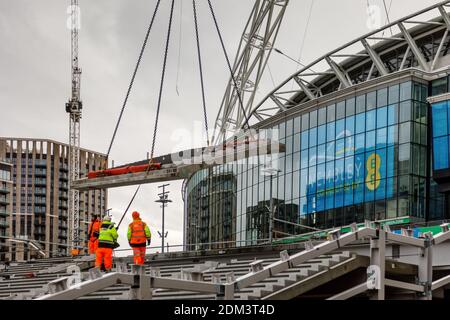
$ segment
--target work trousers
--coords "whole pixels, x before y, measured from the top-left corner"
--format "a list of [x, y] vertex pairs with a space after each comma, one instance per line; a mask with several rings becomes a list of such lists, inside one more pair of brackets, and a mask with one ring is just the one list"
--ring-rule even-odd
[[89, 254], [95, 254], [98, 247], [98, 239], [97, 239], [93, 241], [91, 239], [89, 242]]
[[145, 259], [145, 257], [146, 247], [133, 247], [134, 264], [139, 265], [144, 265]]
[[104, 268], [108, 271], [112, 269], [112, 257], [113, 249], [111, 248], [97, 248], [96, 253], [96, 257], [95, 266], [97, 267], [101, 267], [102, 263], [104, 263]]

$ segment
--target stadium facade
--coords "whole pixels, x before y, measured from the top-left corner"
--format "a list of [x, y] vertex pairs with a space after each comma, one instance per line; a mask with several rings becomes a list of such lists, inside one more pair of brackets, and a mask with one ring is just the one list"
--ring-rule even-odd
[[[203, 249], [250, 245], [266, 242], [270, 236], [270, 202], [272, 197], [274, 204], [272, 235], [275, 239], [317, 230], [328, 229], [366, 220], [398, 219], [414, 223], [426, 223], [450, 218], [449, 176], [450, 106], [447, 102], [450, 89], [450, 36], [450, 19], [442, 6], [437, 5], [390, 24], [399, 34], [386, 38], [387, 27], [355, 40], [327, 54], [293, 75], [266, 97], [251, 113], [252, 127], [258, 130], [273, 129], [281, 143], [285, 144], [287, 151], [270, 160], [281, 171], [273, 178], [262, 174], [268, 162], [264, 155], [257, 161], [247, 159], [196, 172], [185, 184], [185, 243], [188, 249]], [[433, 10], [440, 14], [437, 18], [407, 29], [407, 22]], [[358, 45], [364, 49], [353, 54], [347, 53]], [[323, 65], [329, 68], [322, 72], [313, 71]], [[299, 91], [289, 90], [292, 82]], [[277, 110], [270, 115], [268, 110]]]

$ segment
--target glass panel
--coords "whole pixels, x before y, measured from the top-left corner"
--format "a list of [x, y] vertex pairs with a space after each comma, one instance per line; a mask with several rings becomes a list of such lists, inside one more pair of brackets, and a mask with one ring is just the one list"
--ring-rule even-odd
[[301, 150], [303, 150], [308, 149], [309, 145], [309, 131], [303, 131], [301, 134]]
[[345, 117], [345, 101], [343, 101], [338, 103], [337, 102], [336, 109], [336, 119], [341, 119]]
[[365, 113], [361, 113], [356, 116], [356, 134], [361, 133], [363, 133], [365, 130]]
[[445, 93], [447, 92], [447, 77], [445, 77], [440, 79], [434, 80], [431, 83], [432, 89], [432, 93], [431, 95], [433, 96]]
[[400, 144], [410, 142], [411, 140], [411, 122], [407, 122], [399, 125], [399, 142]]
[[334, 141], [335, 139], [335, 122], [331, 122], [327, 124], [327, 142]]
[[377, 91], [377, 107], [380, 107], [387, 106], [388, 102], [388, 90], [389, 89], [385, 88]]
[[317, 128], [311, 128], [309, 134], [309, 141], [310, 147], [316, 146], [317, 144]]
[[355, 117], [353, 116], [351, 116], [346, 118], [346, 136], [350, 136], [354, 134], [355, 132]]
[[398, 105], [396, 104], [392, 105], [391, 104], [388, 108], [388, 125], [392, 125], [397, 123], [398, 121]]
[[296, 133], [294, 136], [293, 147], [293, 151], [296, 152], [300, 151], [300, 144], [301, 146], [300, 141], [300, 133]]
[[318, 114], [318, 124], [319, 126], [325, 124], [327, 121], [327, 109], [325, 108], [320, 108]]
[[336, 117], [335, 112], [336, 112], [335, 109], [336, 109], [334, 104], [327, 107], [327, 122], [335, 121]]
[[351, 99], [347, 99], [346, 104], [346, 116], [351, 116], [355, 114], [356, 103], [356, 99], [354, 98], [349, 98]]
[[304, 131], [308, 130], [309, 128], [309, 113], [305, 113], [307, 114], [303, 114], [301, 118], [301, 130]]
[[399, 102], [399, 85], [389, 86], [389, 104], [391, 104]]
[[303, 169], [308, 167], [309, 158], [308, 153], [308, 149], [301, 151], [301, 168]]
[[312, 128], [317, 126], [317, 110], [310, 112], [310, 128]]
[[320, 145], [317, 149], [317, 162], [318, 164], [323, 163], [326, 161], [326, 145], [324, 144], [322, 145]]
[[385, 107], [377, 109], [377, 128], [379, 128], [386, 127], [387, 125], [387, 107]]
[[366, 111], [366, 108], [365, 95], [361, 95], [356, 98], [356, 114], [361, 113]]
[[400, 103], [400, 109], [399, 113], [400, 113], [399, 117], [399, 121], [402, 122], [409, 121], [412, 119], [411, 116], [411, 101], [408, 101]]
[[377, 129], [376, 146], [377, 149], [386, 147], [387, 141], [387, 128]]
[[294, 133], [299, 133], [301, 130], [301, 117], [296, 117], [294, 120]]
[[449, 121], [448, 119], [447, 110], [447, 102], [443, 102], [439, 103], [433, 104], [432, 108], [433, 130], [433, 137], [437, 137], [441, 136], [446, 135], [448, 134], [448, 130], [447, 126]]
[[449, 148], [447, 135], [443, 137], [436, 138], [433, 140], [434, 156], [434, 170], [438, 170], [445, 169], [449, 168]]
[[369, 92], [368, 94], [367, 92], [367, 97], [366, 106], [367, 110], [372, 110], [372, 109], [376, 108], [376, 96], [377, 98], [376, 92]]
[[376, 110], [373, 110], [366, 113], [366, 131], [370, 131], [375, 129], [376, 125]]
[[326, 141], [326, 125], [321, 125], [318, 129], [318, 145], [324, 144]]
[[411, 81], [410, 81], [400, 84], [400, 101], [402, 101], [407, 100], [412, 98], [412, 85]]
[[293, 133], [293, 119], [291, 119], [287, 121], [286, 126], [286, 136], [291, 136]]
[[317, 164], [317, 147], [314, 147], [309, 149], [309, 166], [313, 166]]

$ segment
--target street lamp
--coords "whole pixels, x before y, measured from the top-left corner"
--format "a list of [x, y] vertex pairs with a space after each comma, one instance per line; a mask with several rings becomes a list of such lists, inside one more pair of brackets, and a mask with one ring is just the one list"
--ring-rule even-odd
[[270, 178], [270, 194], [269, 225], [269, 240], [270, 244], [272, 244], [273, 236], [273, 227], [274, 209], [273, 188], [273, 178], [274, 176], [278, 176], [278, 173], [282, 171], [276, 168], [274, 168], [270, 163], [270, 166], [267, 166], [261, 170], [262, 175], [265, 176], [269, 176]]
[[170, 192], [165, 190], [165, 187], [169, 186], [169, 184], [163, 184], [165, 185], [158, 186], [158, 188], [162, 188], [162, 192], [158, 194], [159, 198], [159, 199], [154, 202], [156, 202], [161, 203], [162, 211], [162, 230], [161, 234], [158, 230], [158, 233], [162, 239], [161, 252], [164, 253], [164, 249], [165, 245], [164, 244], [164, 240], [167, 236], [168, 232], [165, 232], [164, 225], [164, 215], [165, 213], [164, 208], [168, 205], [166, 204], [173, 201], [169, 199], [168, 198], [168, 193]]

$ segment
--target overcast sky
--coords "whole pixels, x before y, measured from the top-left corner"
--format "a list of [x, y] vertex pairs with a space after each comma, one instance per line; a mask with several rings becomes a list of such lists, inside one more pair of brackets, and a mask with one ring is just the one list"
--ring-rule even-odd
[[[70, 95], [70, 31], [66, 28], [67, 10], [70, 0], [0, 0], [0, 136], [47, 138], [68, 143], [68, 116], [65, 112], [65, 103]], [[84, 105], [81, 129], [81, 147], [105, 153], [124, 98], [146, 29], [157, 0], [80, 0], [82, 20], [80, 35], [80, 65], [82, 69], [82, 98]], [[170, 153], [174, 145], [180, 145], [180, 135], [185, 137], [197, 127], [203, 125], [203, 119], [193, 24], [191, 0], [176, 0], [174, 19], [155, 155]], [[290, 0], [280, 33], [275, 46], [296, 59], [301, 58], [301, 63], [308, 63], [327, 52], [369, 31], [367, 9], [368, 4], [383, 7], [383, 0]], [[144, 159], [150, 150], [170, 4], [170, 0], [163, 0], [149, 40], [149, 44], [110, 157], [117, 164]], [[226, 66], [205, 0], [197, 0], [207, 99], [209, 127], [213, 126], [229, 75]], [[233, 59], [245, 24], [253, 4], [254, 0], [212, 0], [228, 52]], [[139, 211], [150, 226], [153, 234], [153, 244], [160, 244], [156, 231], [161, 229], [161, 209], [154, 201], [157, 197], [157, 185], [147, 185], [142, 188], [132, 208]], [[182, 244], [183, 206], [181, 195], [181, 182], [172, 182], [169, 188], [173, 202], [166, 210], [166, 227], [169, 244]], [[266, 73], [260, 88], [260, 97], [295, 71], [298, 65], [274, 52], [269, 63], [274, 80]], [[390, 19], [394, 20], [440, 1], [424, 0], [385, 0], [390, 8]], [[109, 190], [109, 204], [117, 221], [127, 205], [135, 186]], [[199, 142], [191, 143], [185, 138], [182, 143], [188, 147], [198, 147]], [[122, 248], [127, 248], [124, 228], [121, 232]], [[307, 19], [312, 4], [311, 19], [307, 27]]]

